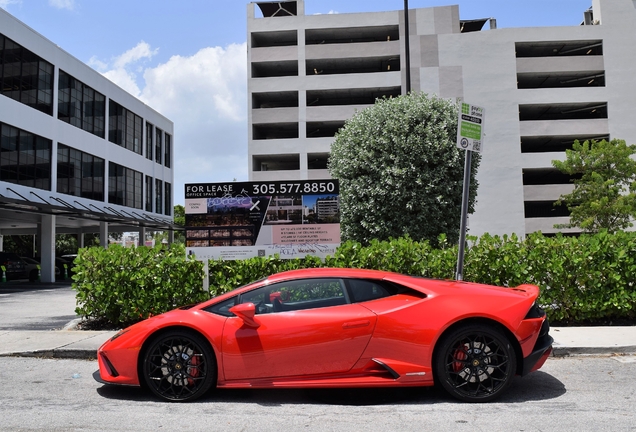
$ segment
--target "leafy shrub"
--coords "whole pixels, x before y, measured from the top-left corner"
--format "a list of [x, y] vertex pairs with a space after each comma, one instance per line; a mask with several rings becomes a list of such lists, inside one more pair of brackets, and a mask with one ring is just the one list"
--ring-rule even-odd
[[72, 286], [77, 292], [77, 304], [76, 313], [85, 319], [97, 320], [115, 325], [129, 324], [183, 305], [198, 302], [209, 299], [209, 294], [202, 289], [203, 263], [186, 257], [184, 245], [173, 244], [168, 248], [161, 246], [150, 248], [145, 247], [129, 248], [113, 245], [106, 249], [96, 247], [81, 249], [76, 257]]
[[[323, 260], [310, 256], [300, 259], [282, 259], [277, 256], [233, 261], [209, 260], [210, 293], [202, 289], [202, 263], [186, 257], [183, 245], [173, 245], [169, 248], [126, 248], [112, 246], [108, 249], [94, 248], [82, 249], [75, 261], [74, 288], [77, 292], [77, 313], [81, 316], [118, 325], [128, 324], [182, 305], [201, 301], [278, 272], [306, 268], [326, 267], [379, 269], [432, 278], [454, 279], [457, 258], [457, 245], [450, 245], [444, 235], [438, 238], [439, 247], [434, 248], [427, 241], [417, 242], [407, 237], [382, 241], [373, 240], [367, 247], [356, 241], [343, 242], [334, 255]], [[636, 317], [636, 232], [620, 232], [613, 234], [602, 232], [595, 235], [545, 237], [538, 232], [523, 239], [513, 236], [494, 236], [470, 237], [465, 259], [464, 280], [509, 287], [525, 283], [537, 284], [541, 289], [539, 300], [553, 323], [574, 325], [634, 321]]]
[[[514, 235], [469, 237], [465, 258], [464, 280], [492, 285], [513, 287], [525, 283], [537, 284], [542, 290], [538, 301], [546, 310], [551, 321], [561, 324], [585, 324], [632, 321], [636, 319], [636, 233], [621, 232], [614, 234], [603, 232], [596, 235], [583, 235], [579, 237], [554, 236], [549, 238], [537, 232], [521, 239]], [[367, 247], [353, 240], [342, 243], [333, 256], [328, 257], [322, 262], [314, 257], [292, 260], [284, 260], [277, 257], [255, 258], [243, 261], [210, 261], [210, 285], [215, 287], [214, 294], [220, 294], [228, 290], [280, 271], [312, 267], [326, 267], [379, 269], [432, 278], [454, 279], [457, 259], [457, 245], [450, 246], [444, 235], [438, 238], [439, 248], [432, 248], [428, 242], [416, 242], [407, 237], [384, 241], [372, 240]]]
[[219, 295], [241, 286], [279, 272], [298, 269], [323, 267], [323, 264], [320, 258], [309, 256], [297, 259], [281, 259], [278, 255], [266, 257], [258, 257], [241, 260], [230, 261], [214, 260], [209, 260], [210, 295], [214, 296]]
[[[429, 240], [434, 246], [440, 234], [445, 233], [453, 242], [457, 242], [461, 213], [465, 152], [457, 147], [457, 104], [453, 101], [422, 93], [412, 93], [393, 98], [380, 99], [345, 122], [344, 127], [338, 131], [332, 144], [328, 167], [332, 176], [340, 181], [340, 211], [341, 235], [344, 240], [356, 240], [368, 246], [374, 239], [386, 240], [407, 235], [418, 240]], [[480, 159], [479, 153], [474, 153], [472, 162], [468, 213], [473, 212], [477, 188], [476, 174]]]

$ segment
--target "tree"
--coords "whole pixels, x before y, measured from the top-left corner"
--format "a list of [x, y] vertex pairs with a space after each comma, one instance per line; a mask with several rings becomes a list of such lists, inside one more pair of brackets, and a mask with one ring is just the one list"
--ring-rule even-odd
[[[174, 225], [185, 226], [185, 209], [183, 205], [174, 205]], [[175, 243], [185, 243], [185, 231], [174, 231], [174, 239]]]
[[[185, 209], [183, 205], [177, 205], [179, 204], [173, 206], [173, 217], [174, 225], [185, 226]], [[154, 231], [150, 237], [150, 238], [154, 239], [156, 245], [157, 244], [168, 241], [168, 231]], [[174, 243], [178, 243], [182, 244], [185, 243], [185, 238], [184, 231], [174, 230]]]
[[570, 194], [562, 195], [554, 205], [565, 204], [570, 211], [570, 224], [554, 225], [558, 228], [580, 227], [584, 232], [597, 232], [602, 229], [614, 232], [633, 226], [630, 220], [636, 216], [636, 162], [632, 157], [636, 152], [636, 145], [627, 145], [624, 140], [614, 139], [609, 142], [605, 140], [599, 141], [587, 140], [582, 143], [575, 141], [571, 150], [566, 150], [566, 161], [553, 160], [552, 165], [564, 173], [573, 176], [574, 189]]
[[[416, 240], [428, 240], [435, 245], [440, 234], [444, 233], [451, 243], [459, 238], [463, 181], [464, 153], [456, 146], [457, 124], [457, 105], [451, 101], [420, 93], [413, 93], [395, 98], [377, 100], [376, 104], [358, 113], [337, 133], [332, 147], [328, 166], [332, 176], [340, 180], [341, 220], [342, 240], [356, 240], [365, 244], [374, 239], [382, 240], [407, 235]], [[469, 205], [469, 211], [473, 213], [477, 187], [475, 177], [480, 155], [475, 154], [473, 158]]]
[[174, 224], [176, 225], [185, 226], [185, 209], [183, 205], [175, 205], [174, 208]]

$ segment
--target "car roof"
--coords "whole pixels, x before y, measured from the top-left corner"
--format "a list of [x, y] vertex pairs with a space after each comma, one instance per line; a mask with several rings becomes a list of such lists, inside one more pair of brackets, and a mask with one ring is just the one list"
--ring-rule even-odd
[[[214, 297], [208, 301], [204, 302], [205, 305], [215, 303], [258, 287], [271, 284], [290, 280], [308, 278], [352, 278], [386, 280], [402, 283], [406, 279], [417, 279], [415, 277], [387, 271], [364, 269], [342, 268], [309, 268], [307, 269], [302, 269], [286, 271], [274, 274], [262, 279], [254, 281]], [[408, 283], [404, 285], [409, 285], [418, 290], [422, 288]]]
[[266, 278], [267, 283], [273, 283], [290, 279], [305, 278], [329, 277], [350, 278], [383, 279], [390, 276], [395, 276], [399, 274], [386, 271], [366, 269], [340, 268], [309, 268], [307, 269], [302, 269], [286, 271], [272, 275]]

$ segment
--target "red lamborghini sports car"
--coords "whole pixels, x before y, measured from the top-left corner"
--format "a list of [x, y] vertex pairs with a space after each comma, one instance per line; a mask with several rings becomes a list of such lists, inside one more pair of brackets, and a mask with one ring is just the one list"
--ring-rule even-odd
[[496, 398], [506, 389], [515, 375], [524, 375], [540, 368], [551, 353], [553, 339], [549, 335], [549, 325], [544, 312], [536, 303], [540, 288], [532, 285], [504, 288], [465, 282], [435, 280], [373, 270], [319, 268], [291, 271], [273, 275], [199, 304], [180, 308], [148, 319], [122, 330], [101, 346], [98, 352], [99, 374], [96, 378], [103, 383], [146, 387], [159, 398], [171, 401], [189, 401], [202, 396], [212, 388], [315, 388], [429, 386], [437, 383], [453, 396], [463, 401], [482, 402]]

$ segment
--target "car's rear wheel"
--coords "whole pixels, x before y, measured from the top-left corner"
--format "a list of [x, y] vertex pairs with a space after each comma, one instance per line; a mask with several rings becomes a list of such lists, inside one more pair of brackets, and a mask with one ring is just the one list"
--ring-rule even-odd
[[143, 358], [143, 379], [146, 385], [156, 396], [169, 401], [191, 401], [204, 395], [216, 382], [217, 367], [213, 351], [203, 337], [191, 332], [179, 330], [173, 330], [159, 336], [152, 341]]
[[482, 324], [462, 326], [453, 330], [440, 341], [440, 345], [436, 352], [434, 364], [436, 379], [450, 395], [460, 400], [470, 402], [485, 402], [495, 399], [508, 387], [516, 373], [516, 357], [514, 349], [503, 332], [492, 326]]

